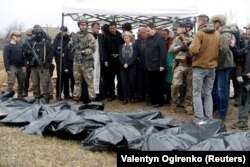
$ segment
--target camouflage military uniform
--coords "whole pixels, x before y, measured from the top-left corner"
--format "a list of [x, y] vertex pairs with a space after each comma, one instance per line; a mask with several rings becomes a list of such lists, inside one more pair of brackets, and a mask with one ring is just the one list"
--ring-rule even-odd
[[49, 101], [50, 95], [49, 86], [50, 78], [50, 74], [49, 69], [51, 65], [53, 56], [53, 52], [51, 44], [45, 37], [45, 35], [40, 36], [37, 34], [42, 33], [40, 34], [45, 33], [41, 30], [36, 30], [31, 32], [36, 36], [28, 43], [24, 43], [27, 45], [26, 49], [24, 52], [25, 58], [31, 68], [31, 79], [33, 83], [33, 92], [35, 99], [39, 99], [41, 98], [41, 94], [40, 85], [41, 83], [43, 90], [43, 94], [45, 101], [43, 102], [48, 103]]
[[75, 80], [74, 91], [73, 95], [75, 100], [79, 100], [81, 96], [82, 91], [82, 87], [81, 86], [84, 78], [86, 82], [88, 87], [88, 92], [90, 100], [94, 100], [96, 96], [94, 88], [94, 82], [93, 84], [94, 76], [93, 72], [94, 66], [94, 61], [93, 54], [95, 51], [95, 39], [93, 35], [87, 30], [86, 32], [79, 31], [76, 35], [76, 44], [74, 45], [78, 45], [75, 52], [74, 56], [74, 60], [73, 71]]
[[173, 68], [174, 74], [173, 74], [172, 95], [171, 99], [172, 105], [172, 111], [175, 112], [179, 95], [179, 88], [183, 83], [186, 87], [185, 105], [185, 109], [190, 115], [192, 111], [192, 71], [191, 60], [191, 56], [188, 51], [188, 47], [186, 51], [182, 50], [182, 46], [187, 44], [183, 43], [188, 43], [192, 41], [193, 38], [188, 36], [188, 35], [181, 34], [181, 35], [176, 36], [174, 40], [172, 45], [169, 50], [170, 52], [175, 54], [175, 56]]

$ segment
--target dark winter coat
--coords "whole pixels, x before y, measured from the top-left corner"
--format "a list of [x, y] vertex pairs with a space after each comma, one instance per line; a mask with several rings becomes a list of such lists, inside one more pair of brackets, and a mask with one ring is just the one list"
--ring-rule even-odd
[[165, 40], [163, 36], [162, 36], [158, 33], [157, 32], [154, 36], [148, 37], [146, 41], [145, 56], [145, 66], [147, 71], [159, 71], [160, 69], [160, 67], [165, 67], [165, 57], [167, 54], [167, 49]]

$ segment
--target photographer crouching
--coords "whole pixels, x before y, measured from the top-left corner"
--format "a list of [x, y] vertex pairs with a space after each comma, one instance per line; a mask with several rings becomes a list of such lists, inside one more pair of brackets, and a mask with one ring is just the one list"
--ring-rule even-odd
[[246, 29], [246, 34], [248, 41], [248, 43], [244, 49], [238, 50], [236, 45], [235, 44], [235, 40], [230, 39], [229, 38], [230, 42], [231, 49], [235, 56], [244, 58], [245, 60], [242, 75], [243, 76], [238, 78], [238, 83], [239, 81], [241, 86], [240, 97], [240, 101], [238, 119], [239, 119], [237, 123], [232, 124], [231, 128], [234, 129], [247, 130], [248, 128], [248, 117], [250, 109], [250, 27], [249, 25]]
[[49, 87], [50, 77], [50, 73], [49, 69], [50, 69], [52, 63], [53, 53], [52, 47], [50, 42], [46, 36], [46, 33], [42, 30], [43, 29], [39, 26], [33, 28], [32, 33], [32, 38], [30, 42], [23, 45], [27, 45], [27, 49], [24, 54], [25, 60], [29, 61], [28, 62], [28, 66], [30, 67], [31, 71], [31, 79], [33, 83], [33, 94], [36, 101], [36, 102], [40, 102], [41, 95], [40, 84], [42, 85], [43, 91], [44, 101], [41, 102], [45, 103], [49, 103], [50, 95]]

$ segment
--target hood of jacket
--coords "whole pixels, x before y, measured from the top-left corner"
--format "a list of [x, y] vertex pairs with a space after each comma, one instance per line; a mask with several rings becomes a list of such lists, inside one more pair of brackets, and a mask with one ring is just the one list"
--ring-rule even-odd
[[197, 29], [200, 30], [206, 33], [214, 33], [216, 30], [213, 24], [212, 23], [209, 23], [202, 25]]

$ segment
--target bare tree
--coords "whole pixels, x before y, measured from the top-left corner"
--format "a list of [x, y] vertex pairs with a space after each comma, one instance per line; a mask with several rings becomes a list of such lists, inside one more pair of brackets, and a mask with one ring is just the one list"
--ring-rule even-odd
[[11, 23], [5, 28], [6, 36], [5, 34], [5, 38], [7, 38], [11, 30], [17, 30], [21, 32], [23, 32], [25, 27], [24, 23], [22, 22], [15, 21]]

